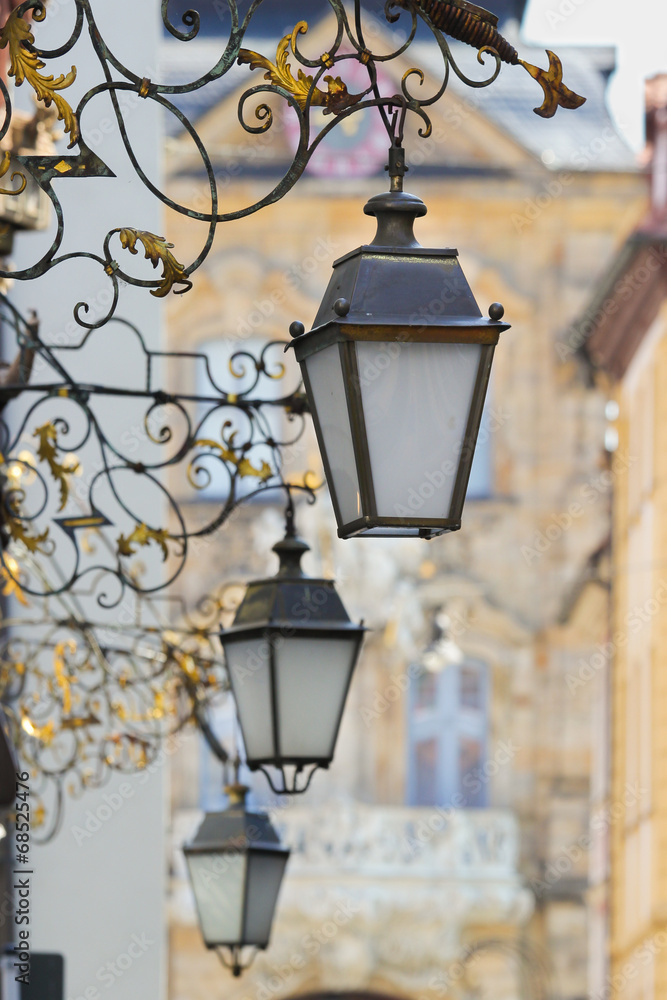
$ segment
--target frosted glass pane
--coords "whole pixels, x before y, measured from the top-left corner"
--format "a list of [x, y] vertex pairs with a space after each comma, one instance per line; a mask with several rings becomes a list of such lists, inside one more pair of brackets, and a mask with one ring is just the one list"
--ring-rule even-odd
[[258, 639], [224, 643], [224, 647], [232, 691], [236, 704], [247, 756], [251, 760], [261, 760], [274, 756], [273, 730], [270, 690], [270, 646], [268, 640]]
[[419, 527], [404, 527], [381, 526], [364, 530], [363, 537], [419, 537]]
[[[358, 360], [367, 434], [378, 515], [388, 517], [443, 518], [448, 517], [481, 356], [481, 346], [477, 344], [375, 343], [357, 343]], [[378, 362], [379, 358], [388, 359], [382, 367]]]
[[355, 459], [350, 428], [340, 356], [339, 345], [334, 344], [306, 359], [304, 363], [310, 382], [333, 482], [329, 483], [330, 490], [336, 493], [344, 524], [356, 520], [361, 514], [361, 503]]
[[241, 924], [243, 912], [243, 898], [246, 864], [246, 855], [241, 853], [224, 855], [216, 854], [198, 854], [186, 856], [197, 904], [202, 933], [207, 944], [235, 943], [241, 940]]
[[262, 946], [269, 943], [272, 919], [287, 859], [285, 854], [266, 854], [251, 852], [248, 861], [248, 886], [246, 920], [244, 941]]
[[285, 640], [276, 652], [276, 673], [277, 699], [280, 724], [280, 749], [284, 758], [326, 759], [332, 756], [339, 718], [352, 666], [352, 661], [358, 638], [352, 639], [321, 639], [316, 642], [307, 638]]
[[489, 406], [489, 398], [487, 394], [486, 404], [482, 415], [479, 434], [466, 495], [468, 499], [483, 499], [491, 496], [493, 487], [493, 454], [492, 449], [493, 421]]

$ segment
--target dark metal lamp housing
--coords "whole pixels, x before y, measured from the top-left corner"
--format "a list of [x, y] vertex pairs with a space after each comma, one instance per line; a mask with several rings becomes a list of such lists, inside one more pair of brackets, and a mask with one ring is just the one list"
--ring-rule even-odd
[[253, 949], [250, 961], [258, 949], [264, 949], [268, 946], [276, 903], [290, 851], [281, 845], [276, 832], [265, 814], [247, 812], [245, 806], [245, 787], [236, 785], [227, 789], [231, 805], [223, 812], [207, 814], [193, 840], [183, 848], [195, 897], [201, 930], [207, 948], [217, 950], [223, 962], [237, 977], [249, 963], [243, 959], [249, 949]]
[[[345, 703], [365, 630], [363, 624], [357, 625], [350, 620], [331, 580], [307, 578], [299, 563], [308, 546], [288, 528], [287, 537], [273, 547], [281, 562], [277, 576], [250, 583], [231, 627], [221, 632], [232, 693], [235, 700], [248, 765], [253, 770], [262, 769], [275, 793], [305, 791], [316, 768], [327, 768], [332, 760]], [[267, 767], [277, 768], [282, 775], [282, 787], [275, 786]]]
[[367, 202], [365, 213], [377, 217], [378, 227], [374, 243], [354, 250], [335, 262], [333, 274], [311, 331], [305, 334], [303, 324], [292, 323], [293, 345], [301, 367], [338, 525], [338, 536], [417, 536], [427, 538], [459, 529], [498, 334], [510, 327], [501, 322], [504, 310], [497, 302], [489, 310], [490, 319], [483, 319], [454, 249], [423, 249], [413, 235], [414, 220], [427, 212], [423, 201], [396, 188]]

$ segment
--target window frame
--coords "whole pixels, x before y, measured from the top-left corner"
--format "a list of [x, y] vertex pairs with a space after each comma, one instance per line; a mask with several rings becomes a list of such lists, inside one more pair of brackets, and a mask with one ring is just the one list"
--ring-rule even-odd
[[[488, 781], [483, 781], [482, 787], [475, 792], [464, 784], [465, 775], [460, 772], [460, 750], [462, 738], [477, 740], [481, 745], [481, 761], [486, 761], [488, 755], [489, 733], [490, 673], [488, 664], [480, 659], [466, 656], [461, 664], [451, 664], [437, 675], [419, 674], [413, 677], [408, 690], [407, 707], [407, 765], [406, 800], [409, 806], [422, 807], [453, 804], [461, 801], [456, 796], [462, 796], [464, 808], [487, 808], [489, 799]], [[418, 744], [434, 738], [438, 740], [436, 777], [433, 801], [418, 801], [419, 778], [416, 765]], [[461, 705], [461, 682], [463, 671], [472, 667], [479, 671], [481, 697], [479, 709]], [[418, 706], [418, 682], [422, 676], [436, 676], [435, 700], [431, 706]]]

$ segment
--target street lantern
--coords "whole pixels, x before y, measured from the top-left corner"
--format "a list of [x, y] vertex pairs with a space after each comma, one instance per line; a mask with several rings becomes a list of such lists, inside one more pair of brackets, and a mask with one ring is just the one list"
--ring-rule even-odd
[[[316, 768], [328, 768], [333, 756], [344, 706], [365, 630], [351, 621], [331, 580], [307, 578], [299, 565], [308, 545], [294, 535], [289, 517], [287, 535], [273, 547], [281, 562], [277, 576], [250, 583], [232, 626], [220, 633], [246, 754], [246, 764], [253, 770], [262, 769], [275, 793], [305, 791]], [[277, 788], [267, 767], [277, 768], [282, 776], [282, 787]]]
[[428, 538], [459, 528], [496, 342], [508, 325], [501, 322], [505, 310], [497, 302], [490, 307], [488, 320], [483, 318], [453, 249], [435, 250], [422, 248], [413, 235], [414, 220], [428, 211], [421, 200], [402, 191], [403, 149], [390, 150], [391, 192], [372, 198], [363, 210], [378, 220], [376, 240], [336, 260], [332, 277], [311, 331], [306, 334], [302, 323], [293, 323], [290, 329], [304, 381], [338, 525], [338, 536], [416, 536]]
[[220, 813], [207, 813], [193, 840], [183, 848], [195, 897], [201, 930], [207, 948], [216, 950], [225, 964], [238, 976], [248, 963], [243, 961], [244, 949], [264, 949], [268, 946], [277, 899], [290, 851], [281, 845], [278, 836], [266, 814], [246, 812], [245, 803], [246, 787], [236, 784], [227, 789], [230, 799], [230, 806]]

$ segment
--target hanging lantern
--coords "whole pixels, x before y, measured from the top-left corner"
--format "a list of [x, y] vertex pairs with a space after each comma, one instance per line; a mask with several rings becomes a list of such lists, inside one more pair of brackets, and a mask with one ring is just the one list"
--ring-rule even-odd
[[338, 536], [416, 536], [427, 538], [459, 529], [498, 334], [510, 327], [502, 322], [504, 308], [496, 302], [489, 309], [489, 319], [483, 318], [461, 268], [456, 249], [434, 250], [421, 247], [413, 235], [414, 220], [428, 211], [421, 200], [398, 189], [371, 199], [364, 211], [378, 220], [375, 242], [352, 251], [335, 262], [333, 275], [310, 333], [299, 322], [289, 328], [304, 381], [338, 525]]
[[230, 806], [222, 812], [207, 814], [193, 840], [183, 848], [196, 903], [201, 930], [207, 948], [216, 950], [225, 964], [238, 976], [249, 963], [243, 959], [247, 949], [252, 949], [251, 956], [268, 945], [277, 899], [290, 852], [281, 845], [276, 832], [265, 814], [247, 812], [245, 805], [246, 788], [236, 784], [227, 790], [230, 797]]
[[[345, 702], [365, 631], [363, 624], [355, 625], [349, 618], [331, 580], [306, 578], [299, 563], [309, 546], [288, 530], [287, 537], [273, 547], [281, 562], [277, 576], [250, 583], [232, 626], [220, 633], [246, 754], [246, 764], [253, 770], [262, 769], [276, 793], [305, 791], [316, 768], [328, 768], [333, 756]], [[282, 777], [282, 786], [276, 786], [267, 767], [277, 768]]]

